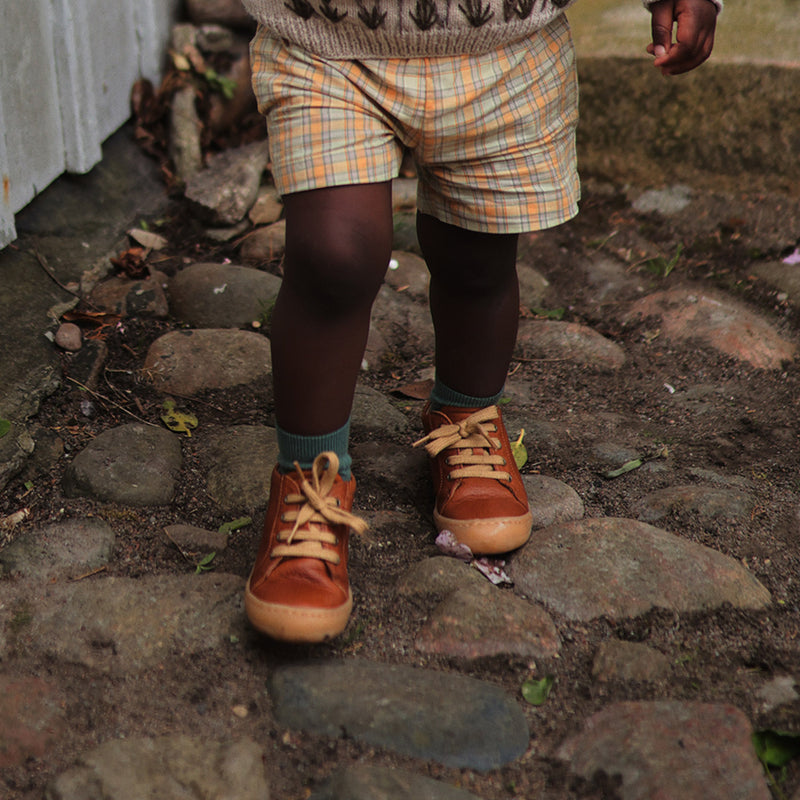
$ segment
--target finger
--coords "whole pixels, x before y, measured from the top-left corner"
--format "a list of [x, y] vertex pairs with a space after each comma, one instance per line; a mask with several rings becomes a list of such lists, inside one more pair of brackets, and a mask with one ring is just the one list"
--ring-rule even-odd
[[674, 5], [672, 0], [663, 0], [650, 6], [651, 16], [651, 29], [652, 41], [647, 50], [658, 59], [668, 54], [672, 44], [672, 34], [674, 14]]
[[715, 18], [709, 21], [694, 14], [686, 13], [679, 15], [675, 42], [664, 56], [655, 60], [654, 64], [665, 74], [679, 74], [693, 69], [705, 61], [710, 55], [713, 47]]

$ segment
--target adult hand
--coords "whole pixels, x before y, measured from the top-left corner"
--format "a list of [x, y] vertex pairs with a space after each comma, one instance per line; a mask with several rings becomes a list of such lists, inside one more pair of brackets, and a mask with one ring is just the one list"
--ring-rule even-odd
[[[717, 7], [709, 0], [660, 0], [649, 7], [652, 17], [652, 41], [646, 50], [655, 57], [653, 64], [665, 75], [673, 75], [683, 73], [695, 68], [708, 58], [712, 50], [716, 25]], [[673, 42], [673, 29], [676, 25], [675, 38]]]

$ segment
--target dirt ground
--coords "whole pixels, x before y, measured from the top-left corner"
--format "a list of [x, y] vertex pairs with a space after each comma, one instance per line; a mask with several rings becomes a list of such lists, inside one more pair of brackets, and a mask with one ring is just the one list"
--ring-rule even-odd
[[[8, 664], [14, 670], [34, 669], [67, 688], [71, 735], [46, 758], [8, 774], [10, 796], [32, 798], [82, 750], [110, 737], [198, 730], [211, 736], [229, 733], [229, 707], [245, 700], [250, 714], [235, 730], [265, 745], [273, 797], [298, 800], [338, 762], [394, 764], [459, 783], [485, 800], [615, 797], [613, 781], [590, 784], [572, 778], [548, 755], [586, 716], [616, 700], [669, 698], [732, 703], [747, 714], [756, 727], [800, 732], [800, 700], [764, 714], [756, 690], [775, 675], [800, 676], [799, 508], [800, 464], [798, 413], [800, 370], [795, 362], [773, 371], [756, 370], [694, 343], [676, 344], [652, 335], [649, 320], [623, 326], [616, 312], [633, 298], [615, 294], [612, 302], [598, 304], [576, 267], [601, 254], [626, 260], [652, 289], [690, 285], [727, 291], [764, 313], [789, 337], [798, 336], [799, 310], [751, 274], [753, 263], [782, 255], [757, 249], [754, 219], [732, 218], [710, 235], [700, 236], [657, 214], [634, 214], [624, 188], [588, 181], [578, 219], [522, 242], [519, 258], [540, 270], [551, 283], [548, 308], [565, 308], [563, 319], [585, 323], [624, 347], [629, 361], [615, 373], [581, 369], [558, 360], [514, 361], [514, 379], [533, 380], [532, 415], [572, 432], [554, 447], [527, 442], [531, 459], [526, 468], [562, 480], [581, 494], [588, 516], [633, 516], [633, 500], [666, 484], [664, 474], [637, 469], [618, 481], [601, 478], [591, 447], [599, 420], [620, 419], [668, 448], [669, 485], [693, 481], [690, 470], [696, 467], [751, 480], [758, 502], [749, 520], [704, 520], [690, 514], [672, 514], [661, 526], [743, 561], [772, 594], [775, 602], [763, 613], [731, 609], [681, 615], [660, 611], [620, 623], [598, 620], [584, 625], [557, 619], [564, 646], [554, 669], [557, 688], [544, 706], [527, 708], [533, 747], [521, 761], [487, 775], [420, 764], [346, 740], [329, 741], [280, 729], [271, 718], [263, 679], [272, 666], [300, 657], [316, 659], [360, 655], [379, 661], [425, 665], [488, 679], [516, 695], [531, 669], [527, 660], [494, 658], [470, 664], [416, 653], [413, 644], [422, 609], [395, 596], [394, 583], [410, 564], [437, 553], [432, 539], [418, 540], [398, 529], [383, 548], [355, 542], [350, 571], [358, 610], [346, 633], [333, 643], [312, 648], [278, 646], [253, 639], [242, 649], [185, 660], [176, 658], [136, 678], [89, 677], [69, 664]], [[0, 498], [0, 515], [14, 512], [22, 499], [32, 511], [31, 526], [66, 516], [97, 514], [112, 523], [119, 542], [108, 574], [126, 576], [185, 572], [188, 564], [162, 533], [165, 525], [183, 522], [216, 530], [222, 517], [204, 490], [203, 429], [183, 441], [185, 466], [177, 498], [169, 507], [140, 509], [98, 505], [62, 497], [59, 487], [65, 458], [26, 488], [20, 478]], [[162, 400], [137, 373], [151, 342], [175, 323], [132, 319], [107, 335], [108, 356], [89, 419], [80, 408], [87, 396], [68, 380], [41, 408], [37, 422], [62, 438], [68, 458], [106, 428], [131, 421], [127, 412], [156, 421]], [[611, 637], [644, 642], [668, 655], [675, 663], [668, 679], [656, 684], [596, 684], [590, 673], [597, 644]], [[171, 244], [156, 266], [169, 274], [190, 261], [239, 260], [233, 246], [209, 243], [179, 201], [160, 229]], [[272, 422], [269, 386], [255, 386], [235, 392], [209, 393], [191, 401], [203, 413], [204, 427]], [[413, 475], [406, 492], [374, 481], [360, 484], [360, 506], [396, 508], [426, 517], [431, 503], [425, 475]], [[416, 426], [420, 403], [397, 392], [431, 362], [428, 353], [411, 363], [397, 361], [363, 376], [363, 381], [392, 396]], [[234, 535], [231, 546], [214, 561], [216, 570], [246, 576], [259, 536], [257, 523]], [[645, 272], [647, 259], [675, 253], [679, 242], [684, 248], [675, 269], [667, 278]], [[701, 387], [683, 406], [666, 403], [665, 382], [680, 391]], [[800, 783], [800, 769], [791, 761], [779, 790], [789, 797]], [[64, 356], [65, 376], [70, 377], [70, 357]]]

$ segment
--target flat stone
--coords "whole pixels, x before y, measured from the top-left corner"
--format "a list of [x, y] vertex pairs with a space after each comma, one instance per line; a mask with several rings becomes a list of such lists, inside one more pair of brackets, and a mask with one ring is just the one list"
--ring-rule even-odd
[[362, 384], [357, 384], [352, 408], [351, 423], [352, 429], [367, 432], [387, 434], [405, 434], [409, 429], [409, 423], [407, 418], [386, 395]]
[[782, 705], [786, 705], [795, 702], [800, 696], [797, 690], [797, 683], [794, 677], [787, 675], [778, 675], [770, 680], [760, 687], [756, 694], [761, 703], [761, 707], [764, 712], [768, 712]]
[[639, 642], [628, 642], [612, 639], [601, 644], [596, 652], [591, 674], [601, 683], [615, 680], [628, 681], [655, 681], [666, 676], [670, 669], [670, 663], [667, 657], [653, 648]]
[[473, 660], [485, 657], [501, 655], [550, 659], [556, 656], [560, 649], [560, 639], [552, 619], [541, 607], [518, 598], [510, 592], [500, 590], [484, 582], [483, 586], [471, 586], [458, 589], [445, 598], [422, 626], [415, 641], [415, 648], [421, 652]]
[[413, 564], [401, 577], [398, 581], [396, 589], [400, 596], [412, 598], [443, 598], [461, 588], [482, 586], [487, 580], [464, 562], [448, 556], [436, 556]]
[[212, 157], [205, 168], [188, 178], [184, 194], [207, 224], [218, 226], [234, 225], [244, 218], [257, 199], [262, 175], [268, 160], [267, 141], [260, 141], [237, 148], [228, 149]]
[[138, 800], [145, 798], [208, 800], [231, 798], [238, 800], [269, 800], [269, 788], [265, 773], [263, 748], [247, 738], [233, 742], [205, 740], [184, 735], [151, 738], [111, 739], [81, 756], [77, 764], [57, 777], [47, 789], [46, 800]]
[[739, 608], [760, 609], [770, 604], [770, 593], [739, 562], [718, 552], [642, 522], [613, 518], [593, 518], [556, 525], [533, 532], [530, 541], [514, 555], [507, 570], [515, 585], [514, 590], [573, 620], [589, 620], [604, 616], [613, 620], [636, 616], [656, 607], [682, 612], [721, 607], [725, 602]]
[[584, 503], [576, 491], [566, 484], [556, 479], [541, 475], [531, 474], [524, 474], [522, 477], [533, 517], [533, 528], [544, 528], [557, 523], [575, 520], [583, 518], [585, 511]]
[[111, 674], [133, 674], [178, 654], [182, 658], [224, 646], [232, 635], [245, 636], [245, 626], [242, 605], [243, 581], [241, 577], [222, 573], [159, 575], [134, 579], [113, 577], [59, 584], [0, 582], [0, 620], [5, 627], [20, 614], [18, 597], [25, 596], [24, 621], [15, 622], [16, 635], [0, 642], [0, 657], [6, 659], [12, 646], [16, 651], [76, 664]]
[[519, 284], [520, 304], [532, 311], [545, 305], [545, 301], [550, 285], [549, 281], [540, 271], [529, 265], [520, 262], [517, 267], [518, 280]]
[[163, 505], [172, 500], [178, 475], [182, 465], [181, 445], [178, 437], [169, 431], [138, 423], [129, 423], [106, 431], [99, 435], [82, 451], [77, 455], [65, 471], [62, 481], [63, 491], [67, 497], [87, 496], [97, 500], [138, 506]]
[[278, 458], [278, 450], [275, 429], [264, 426], [232, 426], [210, 435], [208, 444], [209, 456], [212, 466], [206, 477], [209, 494], [223, 508], [228, 510], [266, 508], [269, 494], [271, 475]]
[[384, 747], [415, 758], [435, 761], [454, 768], [466, 767], [481, 771], [495, 769], [520, 757], [528, 748], [529, 734], [526, 719], [519, 705], [497, 686], [465, 676], [399, 665], [354, 661], [278, 667], [270, 677], [269, 688], [277, 721], [283, 726], [300, 729], [331, 738], [345, 736], [372, 746]]
[[255, 321], [264, 322], [270, 313], [281, 285], [281, 278], [259, 269], [228, 264], [196, 263], [185, 267], [169, 281], [169, 296], [173, 316], [195, 328], [238, 328], [249, 326]]
[[515, 353], [519, 356], [527, 358], [557, 359], [603, 370], [617, 370], [626, 362], [626, 355], [621, 347], [587, 326], [571, 322], [524, 319], [520, 321]]
[[16, 677], [0, 674], [0, 768], [22, 765], [29, 759], [43, 759], [49, 754], [52, 745], [66, 729], [66, 721], [62, 698], [53, 684], [36, 677]]
[[794, 358], [797, 352], [795, 344], [783, 338], [767, 320], [751, 311], [743, 304], [725, 295], [681, 288], [651, 294], [634, 303], [624, 318], [626, 322], [651, 316], [659, 317], [662, 334], [667, 338], [680, 341], [695, 339], [727, 355], [749, 363], [756, 368], [779, 369], [783, 362]]
[[644, 192], [632, 203], [634, 210], [643, 213], [656, 212], [665, 216], [671, 216], [680, 212], [691, 203], [692, 192], [689, 187], [679, 184], [660, 189], [652, 189]]
[[385, 282], [397, 292], [406, 292], [409, 296], [427, 304], [430, 275], [425, 262], [420, 256], [413, 253], [396, 250], [392, 252], [391, 260], [385, 276]]
[[218, 389], [227, 389], [268, 378], [271, 368], [271, 354], [269, 340], [262, 335], [249, 331], [209, 329], [171, 331], [158, 338], [150, 347], [142, 371], [158, 391], [190, 396], [205, 390]]
[[284, 219], [272, 224], [255, 229], [245, 238], [240, 249], [240, 255], [243, 260], [260, 264], [268, 263], [279, 259], [284, 254], [286, 243], [286, 224]]
[[111, 557], [115, 542], [115, 534], [106, 522], [98, 518], [67, 519], [22, 533], [10, 544], [0, 551], [0, 575], [14, 575], [46, 580], [58, 577], [72, 578], [107, 564]]
[[251, 209], [248, 215], [251, 222], [255, 225], [262, 225], [271, 224], [277, 221], [283, 212], [283, 204], [274, 186], [265, 186], [260, 189], [257, 200]]
[[356, 476], [362, 475], [379, 483], [387, 488], [398, 501], [419, 504], [422, 487], [430, 483], [428, 457], [426, 452], [420, 448], [413, 448], [405, 444], [396, 444], [386, 441], [353, 442], [350, 449], [353, 459], [353, 469]]
[[771, 795], [751, 741], [752, 729], [745, 715], [733, 706], [673, 701], [617, 703], [591, 716], [586, 722], [582, 732], [566, 741], [557, 752], [557, 758], [568, 761], [570, 771], [589, 780], [598, 773], [621, 777], [620, 797], [624, 800], [652, 800], [656, 798], [679, 798], [683, 800], [769, 800]]
[[170, 540], [183, 550], [196, 551], [202, 551], [203, 554], [211, 552], [221, 552], [227, 548], [229, 538], [227, 534], [208, 530], [195, 526], [183, 524], [175, 524], [166, 527], [165, 532]]
[[404, 292], [398, 292], [386, 283], [379, 290], [372, 312], [372, 325], [380, 330], [385, 339], [389, 349], [397, 355], [407, 358], [418, 358], [420, 354], [432, 355], [435, 337], [430, 313], [427, 306], [418, 302]]
[[741, 490], [721, 488], [690, 484], [689, 485], [666, 487], [646, 495], [636, 506], [639, 520], [652, 523], [660, 520], [676, 512], [690, 513], [704, 519], [737, 519], [749, 518], [755, 503], [752, 495]]
[[143, 280], [130, 280], [115, 276], [98, 283], [90, 295], [91, 302], [98, 308], [124, 317], [129, 316], [163, 319], [169, 315], [169, 308], [165, 290], [166, 276], [160, 273], [156, 273]]
[[400, 769], [364, 765], [339, 769], [320, 789], [312, 793], [309, 800], [479, 800], [476, 795], [454, 786]]

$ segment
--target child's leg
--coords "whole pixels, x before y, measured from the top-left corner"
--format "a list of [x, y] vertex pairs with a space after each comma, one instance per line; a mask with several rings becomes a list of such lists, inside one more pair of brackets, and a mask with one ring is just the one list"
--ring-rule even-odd
[[517, 234], [475, 233], [422, 214], [418, 215], [418, 236], [431, 273], [430, 301], [436, 334], [436, 379], [430, 403], [423, 412], [423, 424], [427, 435], [421, 440], [430, 455], [435, 494], [434, 521], [440, 531], [447, 530], [475, 553], [501, 553], [520, 547], [530, 536], [532, 519], [522, 478], [517, 469], [498, 403], [515, 343], [519, 310], [519, 296], [516, 269]]
[[442, 222], [427, 214], [419, 214], [417, 222], [418, 238], [431, 275], [430, 288], [430, 304], [436, 335], [436, 372], [438, 380], [454, 391], [478, 398], [492, 398], [502, 391], [516, 339], [519, 311], [519, 296], [516, 269], [517, 235], [479, 233]]
[[392, 238], [391, 183], [384, 183], [321, 189], [288, 195], [285, 199], [287, 233], [283, 283], [272, 314], [271, 328], [275, 413], [278, 426], [292, 434], [308, 436], [332, 433], [348, 421], [356, 382], [368, 334], [371, 307], [390, 260]]
[[[284, 280], [273, 313], [271, 328], [274, 391], [279, 447], [279, 467], [274, 470], [262, 541], [245, 592], [245, 608], [254, 627], [278, 639], [313, 642], [337, 635], [346, 626], [352, 606], [347, 564], [350, 530], [362, 531], [367, 525], [350, 513], [355, 491], [347, 453], [347, 428], [354, 391], [368, 333], [371, 307], [389, 262], [392, 234], [390, 182], [305, 191], [285, 197], [287, 233]], [[300, 472], [291, 468], [293, 462], [300, 464]]]

